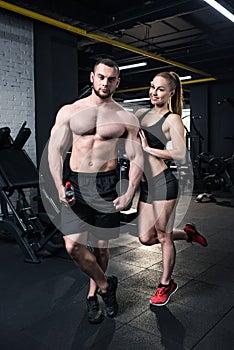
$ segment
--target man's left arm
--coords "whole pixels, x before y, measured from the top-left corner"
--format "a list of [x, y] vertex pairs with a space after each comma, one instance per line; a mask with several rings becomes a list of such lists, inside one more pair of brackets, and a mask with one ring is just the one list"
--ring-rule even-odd
[[128, 158], [130, 162], [129, 175], [129, 179], [127, 191], [122, 195], [114, 200], [113, 202], [117, 210], [122, 210], [128, 206], [132, 199], [135, 193], [138, 186], [143, 173], [144, 161], [142, 147], [138, 136], [139, 128], [138, 120], [134, 117], [133, 122], [127, 126], [127, 134], [125, 142], [125, 151]]

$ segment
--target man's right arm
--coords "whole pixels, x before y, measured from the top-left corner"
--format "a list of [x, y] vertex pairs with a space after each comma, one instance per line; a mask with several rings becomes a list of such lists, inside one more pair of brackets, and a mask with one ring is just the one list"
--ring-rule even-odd
[[65, 191], [63, 181], [63, 155], [65, 150], [68, 145], [70, 138], [71, 133], [69, 123], [69, 118], [70, 112], [69, 114], [70, 106], [65, 106], [61, 108], [56, 117], [56, 121], [51, 131], [51, 133], [48, 148], [48, 156], [49, 168], [59, 195], [59, 200], [65, 204], [67, 203], [65, 196]]

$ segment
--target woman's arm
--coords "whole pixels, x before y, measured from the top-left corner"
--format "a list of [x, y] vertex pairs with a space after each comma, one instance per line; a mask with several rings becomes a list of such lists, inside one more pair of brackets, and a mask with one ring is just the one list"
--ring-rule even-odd
[[149, 147], [146, 137], [142, 129], [139, 133], [141, 140], [142, 146], [144, 151], [158, 158], [169, 160], [182, 161], [185, 159], [186, 149], [184, 134], [184, 129], [182, 121], [179, 115], [171, 114], [166, 120], [167, 129], [164, 136], [168, 137], [168, 141], [171, 141], [172, 147], [169, 149], [162, 149], [164, 150]]

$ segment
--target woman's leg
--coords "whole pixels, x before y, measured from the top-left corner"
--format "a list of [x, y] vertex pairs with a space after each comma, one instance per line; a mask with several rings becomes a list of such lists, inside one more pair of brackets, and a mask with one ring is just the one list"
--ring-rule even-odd
[[[139, 240], [142, 244], [151, 246], [159, 243], [158, 234], [157, 230], [161, 228], [155, 227], [156, 218], [152, 204], [145, 203], [140, 201], [138, 207], [138, 232]], [[181, 240], [185, 240], [188, 242], [194, 242], [199, 244], [206, 248], [207, 244], [207, 241], [203, 235], [197, 230], [195, 225], [191, 224], [186, 224], [183, 229], [173, 229], [171, 233], [173, 241]], [[161, 216], [160, 211], [161, 213], [165, 204], [161, 204], [166, 202], [166, 204], [169, 208], [169, 213], [170, 215], [170, 208], [171, 204], [167, 203], [168, 201], [159, 201], [157, 212], [157, 217], [161, 218], [158, 225], [163, 221], [165, 221], [165, 217]], [[171, 217], [172, 220], [170, 224], [170, 230], [173, 225], [174, 221], [174, 216]], [[165, 211], [166, 218], [168, 215]], [[175, 204], [172, 204], [173, 209]], [[164, 222], [164, 227], [167, 224]], [[169, 230], [166, 231], [169, 232]]]
[[138, 234], [139, 240], [142, 244], [151, 246], [152, 245], [160, 243], [157, 237], [157, 232], [155, 228], [155, 217], [153, 208], [152, 204], [145, 203], [140, 201], [138, 205]]
[[162, 251], [162, 255], [163, 271], [161, 279], [161, 283], [164, 285], [168, 285], [170, 283], [175, 262], [176, 251], [175, 250], [173, 232], [174, 218], [175, 220], [176, 199], [171, 199], [173, 200], [169, 200], [155, 201], [153, 202], [153, 206], [155, 218], [155, 227], [157, 234], [158, 239], [161, 245]]
[[[147, 245], [151, 245], [155, 244], [160, 243], [162, 248], [163, 272], [161, 280], [161, 284], [169, 284], [174, 266], [175, 262], [175, 247], [173, 241], [173, 237], [172, 228], [174, 223], [175, 211], [176, 200], [170, 200], [166, 201], [157, 201], [153, 202], [153, 205], [143, 202], [139, 202], [138, 213], [139, 211], [138, 220], [138, 227], [139, 239], [142, 244]], [[177, 232], [175, 236], [179, 236]]]

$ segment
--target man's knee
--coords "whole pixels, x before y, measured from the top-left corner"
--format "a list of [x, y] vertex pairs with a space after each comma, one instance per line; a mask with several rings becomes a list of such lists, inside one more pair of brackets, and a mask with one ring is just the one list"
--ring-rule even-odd
[[67, 250], [68, 254], [72, 256], [72, 257], [76, 256], [81, 255], [84, 250], [85, 249], [86, 249], [85, 245], [82, 244], [78, 242], [74, 239], [74, 240], [65, 236], [64, 238], [66, 250]]
[[86, 269], [88, 272], [91, 267], [92, 269], [93, 264], [96, 263], [96, 258], [94, 254], [89, 251], [87, 247], [81, 244], [74, 241], [69, 240], [65, 240], [65, 244], [67, 252], [76, 263], [86, 272]]
[[66, 237], [64, 237], [65, 245], [67, 251], [69, 255], [73, 256], [74, 254], [78, 253], [78, 252], [80, 248], [80, 244], [79, 244], [71, 239]]

